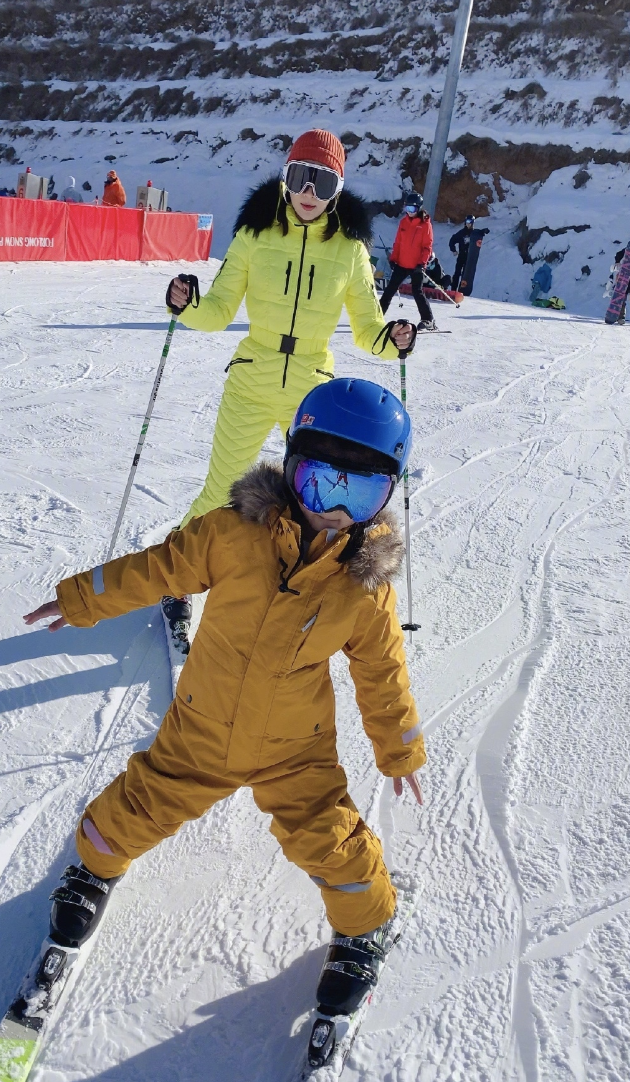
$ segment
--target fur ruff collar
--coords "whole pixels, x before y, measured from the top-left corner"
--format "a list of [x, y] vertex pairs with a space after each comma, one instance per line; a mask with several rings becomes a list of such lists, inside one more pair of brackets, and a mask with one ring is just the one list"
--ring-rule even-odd
[[[377, 515], [374, 521], [375, 526], [386, 525], [387, 532], [378, 531], [375, 537], [368, 531], [361, 549], [351, 558], [346, 566], [354, 579], [368, 592], [374, 592], [378, 587], [388, 584], [400, 571], [404, 557], [404, 543], [397, 521], [391, 512], [384, 510]], [[229, 506], [247, 521], [267, 526], [271, 512], [283, 513], [289, 503], [289, 492], [281, 469], [268, 463], [263, 462], [256, 465], [232, 485]]]
[[[263, 230], [271, 227], [275, 223], [280, 195], [280, 177], [274, 177], [251, 189], [241, 208], [234, 227], [234, 235], [244, 226], [251, 230], [257, 235]], [[361, 198], [344, 188], [339, 196], [336, 208], [341, 231], [346, 238], [363, 242], [369, 248], [372, 242], [371, 219], [366, 202]]]

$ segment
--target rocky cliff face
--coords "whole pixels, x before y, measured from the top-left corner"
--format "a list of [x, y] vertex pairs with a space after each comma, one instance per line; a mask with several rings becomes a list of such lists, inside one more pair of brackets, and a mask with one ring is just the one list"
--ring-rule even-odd
[[[18, 4], [4, 0], [0, 4], [0, 70], [2, 74], [0, 113], [5, 119], [25, 120], [34, 118], [75, 120], [158, 119], [220, 112], [225, 104], [199, 86], [187, 89], [185, 82], [257, 76], [275, 81], [291, 73], [362, 73], [384, 84], [409, 74], [435, 76], [446, 64], [457, 3], [452, 0], [436, 5], [434, 0], [372, 2], [368, 0], [271, 0], [262, 5], [235, 0], [173, 0], [169, 4], [147, 0], [112, 4], [94, 0], [43, 0]], [[486, 72], [497, 82], [495, 100], [488, 104], [489, 115], [545, 123], [562, 118], [558, 103], [549, 99], [541, 78], [581, 79], [598, 74], [617, 81], [630, 67], [630, 0], [615, 0], [614, 6], [599, 0], [476, 0], [465, 60], [466, 73]], [[599, 95], [589, 114], [606, 113], [627, 120], [627, 106], [617, 94]], [[584, 119], [576, 101], [564, 118], [574, 123]], [[162, 83], [177, 83], [177, 93], [165, 94]], [[510, 87], [509, 80], [529, 79], [526, 86]], [[497, 74], [509, 82], [501, 87]]]

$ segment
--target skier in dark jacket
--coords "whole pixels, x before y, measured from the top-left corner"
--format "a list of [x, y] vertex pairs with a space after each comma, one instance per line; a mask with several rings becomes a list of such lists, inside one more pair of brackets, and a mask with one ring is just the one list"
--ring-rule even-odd
[[425, 268], [432, 254], [433, 232], [430, 216], [423, 209], [423, 197], [414, 192], [407, 196], [404, 209], [405, 214], [400, 223], [389, 260], [392, 269], [392, 273], [381, 297], [381, 308], [385, 314], [394, 295], [406, 278], [410, 277], [413, 296], [419, 311], [421, 321], [419, 327], [422, 331], [437, 329], [429, 303], [422, 290]]
[[431, 282], [428, 283], [430, 287], [432, 281], [437, 286], [446, 291], [451, 288], [451, 275], [445, 274], [441, 264], [435, 252], [432, 252], [431, 257], [426, 266], [426, 273]]
[[[450, 250], [453, 254], [457, 254], [457, 259], [451, 287], [454, 291], [458, 289], [465, 269], [469, 251], [470, 242], [473, 230], [475, 226], [475, 219], [474, 215], [468, 215], [465, 220], [464, 227], [452, 235], [449, 242], [449, 246]], [[482, 235], [486, 235], [490, 231], [487, 229], [480, 231]]]

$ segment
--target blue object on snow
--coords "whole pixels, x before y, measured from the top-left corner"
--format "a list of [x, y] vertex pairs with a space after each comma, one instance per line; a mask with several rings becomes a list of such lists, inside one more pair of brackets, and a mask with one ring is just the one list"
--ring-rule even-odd
[[532, 281], [536, 283], [540, 286], [540, 291], [546, 293], [551, 289], [552, 283], [552, 272], [549, 264], [545, 262], [537, 269], [533, 277]]

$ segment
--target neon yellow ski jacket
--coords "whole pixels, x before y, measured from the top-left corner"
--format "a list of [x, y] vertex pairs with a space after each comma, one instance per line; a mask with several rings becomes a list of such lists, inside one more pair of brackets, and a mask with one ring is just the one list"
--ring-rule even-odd
[[285, 236], [278, 220], [258, 233], [247, 225], [240, 227], [207, 294], [201, 298], [198, 308], [187, 307], [179, 319], [190, 328], [212, 332], [223, 330], [234, 318], [244, 296], [251, 328], [247, 337], [240, 342], [232, 362], [249, 360], [254, 367], [245, 378], [265, 382], [270, 396], [276, 395], [279, 388], [295, 384], [302, 396], [318, 381], [317, 374], [332, 375], [334, 359], [328, 345], [345, 303], [355, 344], [368, 353], [387, 359], [398, 359], [398, 350], [392, 342], [384, 343], [386, 322], [377, 299], [368, 251], [362, 240], [348, 238], [340, 229], [328, 240], [323, 239], [328, 225], [328, 214], [305, 226], [288, 206], [287, 211], [288, 232]]

